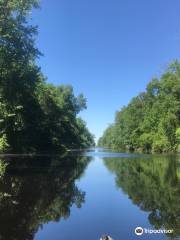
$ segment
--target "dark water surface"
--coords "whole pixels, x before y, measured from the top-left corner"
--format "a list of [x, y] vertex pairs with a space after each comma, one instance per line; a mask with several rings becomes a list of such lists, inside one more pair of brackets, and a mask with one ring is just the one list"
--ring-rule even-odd
[[[115, 240], [154, 239], [179, 239], [180, 233], [180, 160], [178, 156], [162, 156], [119, 153], [114, 153], [97, 149], [83, 153], [76, 152], [65, 157], [53, 156], [39, 156], [33, 157], [21, 156], [1, 158], [0, 171], [0, 240], [98, 240], [102, 234], [109, 234]], [[135, 236], [134, 229], [139, 226], [151, 230], [159, 229], [174, 230], [171, 234], [154, 233], [150, 234], [145, 233], [140, 236]]]

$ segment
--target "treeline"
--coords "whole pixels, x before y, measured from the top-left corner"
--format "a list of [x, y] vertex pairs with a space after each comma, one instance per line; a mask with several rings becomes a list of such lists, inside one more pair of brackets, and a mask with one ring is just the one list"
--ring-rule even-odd
[[116, 113], [115, 122], [106, 129], [103, 135], [99, 140], [98, 145], [114, 149], [124, 149], [133, 151], [156, 152], [161, 152], [180, 151], [180, 62], [174, 61], [163, 74], [160, 79], [154, 78], [147, 86], [146, 91], [141, 93], [136, 97], [133, 98], [128, 105]]
[[82, 94], [76, 97], [71, 86], [55, 86], [46, 82], [46, 80], [36, 62], [41, 55], [35, 44], [35, 37], [37, 33], [37, 28], [28, 24], [28, 15], [33, 7], [38, 7], [37, 0], [2, 0], [0, 3], [0, 151], [7, 151], [16, 152], [49, 151], [49, 149], [61, 151], [71, 148], [81, 148], [94, 145], [94, 141], [93, 137], [88, 130], [84, 121], [78, 117], [78, 113], [86, 107], [86, 100]]

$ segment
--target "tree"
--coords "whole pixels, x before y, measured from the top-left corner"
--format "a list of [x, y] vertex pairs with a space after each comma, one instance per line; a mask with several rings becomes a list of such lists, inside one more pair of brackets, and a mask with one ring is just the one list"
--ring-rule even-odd
[[100, 145], [107, 146], [117, 149], [124, 149], [148, 152], [160, 152], [179, 151], [178, 136], [178, 130], [180, 126], [180, 64], [178, 61], [174, 61], [168, 68], [158, 81], [158, 79], [154, 79], [147, 85], [146, 92], [140, 93], [137, 97], [133, 98], [127, 106], [122, 108], [120, 111], [116, 113], [115, 123], [113, 124], [113, 128], [108, 128], [104, 133], [99, 142]]
[[[38, 152], [54, 150], [63, 151], [69, 148], [76, 147], [81, 147], [88, 144], [83, 142], [84, 138], [78, 136], [77, 131], [78, 127], [77, 118], [77, 114], [86, 107], [86, 100], [82, 94], [76, 97], [71, 86], [56, 86], [47, 83], [39, 67], [36, 63], [36, 60], [41, 54], [35, 45], [35, 37], [37, 33], [37, 27], [31, 26], [27, 21], [29, 13], [33, 7], [38, 7], [38, 1], [34, 0], [0, 0], [0, 107], [0, 140], [1, 138], [0, 150], [3, 152], [5, 148], [9, 147], [9, 151], [16, 152]], [[86, 128], [84, 128], [84, 134], [92, 137]], [[87, 143], [92, 145], [93, 139]]]

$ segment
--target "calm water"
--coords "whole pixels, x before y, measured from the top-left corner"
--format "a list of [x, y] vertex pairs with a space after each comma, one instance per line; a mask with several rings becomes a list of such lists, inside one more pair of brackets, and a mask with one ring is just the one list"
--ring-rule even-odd
[[[0, 189], [0, 240], [98, 240], [102, 234], [110, 234], [114, 240], [155, 239], [179, 239], [180, 233], [180, 159], [176, 156], [158, 156], [134, 154], [113, 153], [97, 149], [83, 153], [74, 153], [69, 156], [63, 157], [56, 156], [22, 157], [10, 157], [2, 158], [1, 162]], [[134, 229], [138, 226], [149, 229], [173, 229], [173, 234], [144, 234], [140, 236], [135, 236]], [[5, 164], [6, 168], [2, 168]]]

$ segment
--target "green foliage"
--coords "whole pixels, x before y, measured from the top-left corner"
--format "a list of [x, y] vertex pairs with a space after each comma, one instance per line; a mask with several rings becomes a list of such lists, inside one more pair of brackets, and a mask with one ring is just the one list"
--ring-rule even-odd
[[3, 152], [7, 150], [9, 146], [7, 142], [7, 139], [5, 135], [3, 135], [0, 139], [0, 152]]
[[[46, 83], [45, 79], [40, 69], [36, 64], [36, 60], [41, 54], [35, 46], [35, 36], [37, 33], [37, 28], [28, 24], [27, 19], [29, 13], [33, 7], [38, 7], [38, 1], [34, 0], [0, 0], [0, 137], [2, 140], [2, 150], [5, 145], [3, 136], [6, 135], [6, 142], [12, 152], [28, 152], [56, 150], [63, 151], [69, 148], [80, 148], [94, 143], [93, 136], [88, 132], [87, 128], [84, 128], [84, 137], [82, 137], [83, 133], [79, 136], [80, 129], [78, 125], [77, 114], [86, 107], [86, 100], [82, 94], [76, 97], [71, 86], [55, 86]], [[84, 140], [88, 135], [89, 141]]]
[[178, 129], [177, 127], [176, 133], [177, 147], [177, 151], [180, 152], [180, 126]]
[[140, 93], [137, 97], [133, 98], [129, 104], [116, 113], [115, 121], [104, 133], [99, 141], [99, 145], [109, 147], [115, 149], [122, 149], [150, 152], [161, 152], [178, 151], [179, 145], [179, 140], [180, 114], [180, 64], [178, 61], [174, 61], [169, 67], [165, 73], [161, 76], [160, 80], [154, 78], [147, 86], [146, 92]]
[[[87, 127], [86, 128], [86, 124], [81, 118], [77, 118], [76, 122], [77, 126], [76, 131], [76, 135], [79, 140], [79, 144], [78, 145], [82, 147], [80, 148], [86, 148], [90, 146], [95, 146], [94, 137], [89, 131]], [[82, 142], [82, 146], [81, 144]]]
[[4, 175], [6, 171], [6, 169], [8, 165], [9, 164], [4, 161], [0, 159], [0, 179], [3, 178]]
[[176, 134], [177, 143], [180, 144], [180, 126], [178, 129], [177, 127]]
[[140, 143], [140, 147], [144, 150], [142, 151], [146, 151], [147, 150], [148, 152], [151, 148], [153, 140], [153, 137], [151, 133], [143, 133], [139, 138]]

